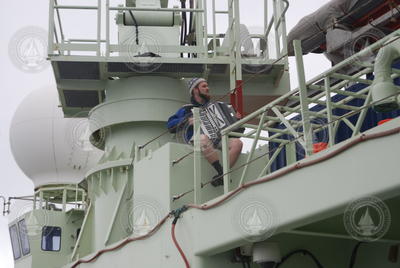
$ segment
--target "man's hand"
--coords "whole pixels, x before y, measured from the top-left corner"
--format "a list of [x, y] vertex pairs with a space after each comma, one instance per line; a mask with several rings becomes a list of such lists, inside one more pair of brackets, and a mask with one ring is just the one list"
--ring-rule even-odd
[[189, 125], [193, 125], [193, 119], [194, 121], [193, 117], [189, 117], [188, 119], [188, 123]]
[[238, 112], [236, 112], [236, 118], [241, 119], [242, 119], [242, 115]]

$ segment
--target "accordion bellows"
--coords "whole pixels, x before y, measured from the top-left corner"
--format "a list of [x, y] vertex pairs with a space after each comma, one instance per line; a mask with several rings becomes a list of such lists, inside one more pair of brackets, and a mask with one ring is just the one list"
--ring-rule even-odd
[[220, 131], [230, 125], [234, 123], [238, 120], [235, 115], [235, 111], [232, 106], [222, 102], [215, 102], [209, 104], [206, 106], [201, 108], [200, 112], [201, 130], [203, 134], [207, 135], [214, 145], [216, 145], [220, 142], [221, 138]]

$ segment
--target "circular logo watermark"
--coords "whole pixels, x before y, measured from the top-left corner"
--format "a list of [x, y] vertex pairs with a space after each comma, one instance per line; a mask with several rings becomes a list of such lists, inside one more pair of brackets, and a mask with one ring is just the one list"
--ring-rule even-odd
[[245, 202], [239, 208], [235, 210], [233, 217], [233, 223], [236, 229], [238, 230], [245, 240], [252, 242], [261, 241], [266, 239], [270, 237], [275, 233], [277, 225], [278, 220], [277, 213], [273, 209], [271, 205], [266, 201], [259, 199]]
[[[49, 215], [47, 209], [52, 209], [49, 207], [46, 209], [39, 209], [33, 210], [32, 202], [31, 204], [24, 204], [23, 206], [19, 207], [16, 213], [16, 218], [25, 218], [25, 227], [22, 231], [26, 232], [30, 239], [31, 240], [35, 240], [42, 239], [42, 235], [43, 227], [49, 226]], [[50, 206], [56, 206], [51, 204], [50, 204]]]
[[34, 73], [42, 71], [50, 65], [46, 59], [47, 55], [47, 32], [43, 29], [39, 27], [34, 26], [30, 26], [21, 29], [16, 32], [11, 39], [8, 46], [9, 55], [12, 62], [16, 67], [22, 71], [30, 73]]
[[[329, 133], [327, 124], [327, 120], [322, 118], [314, 118], [310, 120], [311, 124], [311, 135], [313, 143], [313, 152], [316, 152], [322, 150], [323, 145], [329, 143]], [[294, 129], [298, 136], [293, 135], [289, 135], [289, 140], [296, 143], [296, 153], [298, 157], [303, 158], [305, 157], [306, 153], [304, 146], [305, 146], [305, 137], [306, 133], [304, 132], [301, 117], [298, 122], [295, 123]]]
[[[128, 39], [124, 43], [126, 49], [125, 54], [126, 52], [129, 62], [125, 63], [128, 68], [133, 71], [139, 73], [149, 73], [157, 71], [161, 67], [162, 63], [155, 62], [157, 58], [160, 58], [160, 52], [161, 52], [159, 40], [151, 34], [146, 32], [140, 32], [137, 38], [136, 34]], [[139, 61], [138, 57], [147, 59], [144, 61]]]
[[[111, 131], [109, 127], [101, 127], [101, 124], [98, 119], [100, 119], [99, 117], [93, 118], [87, 118], [86, 114], [79, 113], [72, 117], [66, 126], [65, 132], [67, 133], [66, 137], [69, 144], [70, 144], [76, 149], [85, 152], [89, 152], [94, 151], [95, 147], [99, 147], [100, 145], [105, 143], [105, 138], [109, 135]], [[92, 131], [90, 131], [94, 129], [99, 129], [92, 135], [95, 135], [95, 138], [91, 138]]]
[[345, 210], [343, 219], [345, 228], [346, 230], [354, 239], [365, 242], [369, 242], [377, 240], [384, 236], [387, 232], [391, 224], [391, 214], [386, 204], [378, 198], [374, 197], [366, 197], [354, 201], [349, 204]]
[[93, 151], [94, 147], [93, 146], [90, 142], [90, 134], [91, 134], [89, 126], [89, 120], [86, 118], [74, 118], [69, 121], [69, 122], [66, 128], [67, 132], [67, 137], [69, 144], [71, 144], [74, 149], [77, 149], [82, 151], [87, 152]]
[[272, 67], [271, 65], [262, 63], [263, 60], [267, 58], [268, 50], [268, 41], [262, 33], [264, 29], [261, 27], [254, 26], [250, 27], [248, 31], [245, 27], [241, 27], [240, 32], [240, 46], [241, 54], [242, 58], [250, 60], [255, 63], [247, 64], [242, 64], [242, 68], [244, 72], [251, 74], [260, 74], [269, 71]]
[[[101, 148], [101, 149], [105, 147], [106, 139], [112, 135], [111, 127], [106, 125], [106, 119], [105, 121], [106, 116], [103, 111], [95, 111], [97, 112], [91, 114], [88, 119], [89, 129], [89, 131], [91, 134], [89, 138], [91, 143], [94, 147]], [[79, 139], [79, 135], [75, 136]], [[85, 129], [85, 134], [86, 132], [86, 126]]]
[[75, 117], [61, 120], [68, 120], [64, 127], [65, 138], [68, 146], [69, 146], [69, 150], [64, 152], [69, 154], [68, 161], [68, 165], [73, 168], [77, 170], [84, 170], [89, 167], [95, 164], [94, 162], [100, 159], [101, 151], [95, 147], [102, 147], [99, 145], [104, 144], [106, 137], [109, 133], [110, 129], [108, 128], [102, 128], [96, 132], [96, 138], [91, 138], [91, 132], [90, 127], [96, 127], [100, 125], [95, 121], [97, 120], [92, 119], [89, 125], [89, 119], [85, 117], [81, 117], [77, 114]]
[[385, 36], [387, 36], [383, 32], [375, 28], [373, 28], [355, 37], [349, 42], [345, 45], [344, 50], [344, 60], [360, 52], [362, 52], [355, 57], [351, 64], [357, 67], [372, 67], [375, 61], [379, 49], [375, 49], [370, 48], [370, 44], [371, 45]]
[[159, 203], [151, 198], [147, 197], [139, 196], [134, 196], [133, 198], [126, 201], [126, 205], [127, 213], [125, 217], [121, 220], [122, 226], [128, 235], [132, 235], [136, 237], [148, 234], [160, 221], [164, 215], [161, 213], [164, 211]]

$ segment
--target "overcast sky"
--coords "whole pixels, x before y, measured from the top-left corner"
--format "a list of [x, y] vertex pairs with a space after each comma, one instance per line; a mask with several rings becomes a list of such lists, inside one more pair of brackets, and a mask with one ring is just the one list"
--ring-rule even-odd
[[[40, 72], [25, 72], [15, 66], [9, 55], [9, 44], [20, 30], [26, 27], [33, 26], [47, 29], [48, 19], [48, 0], [29, 0], [9, 1], [1, 0], [0, 5], [0, 33], [1, 37], [0, 46], [0, 69], [2, 89], [2, 94], [0, 98], [0, 157], [2, 173], [0, 180], [0, 197], [31, 195], [33, 191], [33, 184], [22, 172], [16, 164], [10, 151], [9, 138], [9, 129], [12, 117], [22, 99], [33, 90], [43, 87], [53, 86], [56, 91], [52, 69], [49, 67]], [[287, 25], [288, 31], [304, 16], [314, 11], [329, 0], [292, 0], [287, 15]], [[0, 216], [0, 268], [13, 268], [13, 260], [8, 231], [8, 222], [12, 218], [4, 217]], [[66, 35], [70, 32], [72, 36], [66, 36], [72, 38], [80, 37], [84, 38], [89, 32], [93, 38], [95, 34], [94, 28], [95, 20], [93, 16], [88, 15], [88, 17], [80, 16], [73, 20], [68, 21]], [[305, 56], [305, 63], [307, 80], [330, 67], [329, 62], [321, 55]], [[258, 12], [263, 9], [259, 8], [261, 0], [239, 0], [246, 5], [241, 11], [242, 21], [249, 26], [258, 26], [260, 19], [254, 20]], [[64, 4], [85, 4], [94, 5], [98, 2], [94, 0], [76, 0], [58, 1]], [[295, 73], [295, 62], [291, 59], [290, 71]], [[297, 85], [295, 75], [292, 79], [292, 88]], [[113, 0], [111, 5], [115, 6], [122, 1]], [[178, 5], [180, 1], [176, 0], [170, 0], [174, 5]], [[68, 11], [62, 15], [66, 17], [73, 12]], [[227, 2], [222, 0], [216, 2]]]

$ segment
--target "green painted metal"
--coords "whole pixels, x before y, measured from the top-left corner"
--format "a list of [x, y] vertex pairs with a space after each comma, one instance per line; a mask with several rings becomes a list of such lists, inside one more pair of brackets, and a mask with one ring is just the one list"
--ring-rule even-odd
[[225, 194], [229, 192], [231, 187], [230, 174], [229, 151], [229, 137], [226, 135], [224, 135], [221, 140], [222, 146], [222, 154], [221, 152], [222, 158], [223, 170], [224, 174], [223, 178], [224, 184], [224, 192]]
[[193, 107], [193, 121], [194, 127], [193, 125], [194, 133], [194, 150], [193, 148], [194, 154], [194, 203], [199, 205], [202, 199], [201, 196], [201, 175], [202, 177], [201, 168], [201, 149], [200, 128], [201, 123], [200, 121], [200, 117], [199, 108], [195, 107], [194, 109]]
[[294, 40], [293, 44], [295, 52], [297, 70], [299, 86], [301, 113], [302, 124], [303, 126], [304, 147], [307, 156], [312, 154], [312, 132], [310, 124], [309, 103], [307, 97], [307, 90], [305, 77], [304, 66], [302, 55], [301, 45], [301, 41], [297, 40]]
[[[333, 120], [332, 110], [331, 93], [330, 79], [329, 77], [325, 77], [324, 82], [326, 94], [326, 100], [327, 114], [327, 118], [328, 122], [332, 122]], [[329, 123], [328, 127], [329, 141], [329, 145], [330, 147], [334, 145], [334, 134], [333, 125]], [[361, 120], [361, 115], [360, 118]]]
[[[264, 125], [265, 119], [265, 114], [266, 114], [265, 112], [261, 114], [260, 122], [255, 135], [250, 151], [248, 155], [247, 160], [246, 162], [250, 162], [253, 156], [255, 148], [256, 148], [259, 136], [260, 136], [262, 127]], [[243, 171], [239, 184], [240, 187], [242, 185], [246, 182], [244, 181], [250, 164], [244, 167]]]

